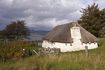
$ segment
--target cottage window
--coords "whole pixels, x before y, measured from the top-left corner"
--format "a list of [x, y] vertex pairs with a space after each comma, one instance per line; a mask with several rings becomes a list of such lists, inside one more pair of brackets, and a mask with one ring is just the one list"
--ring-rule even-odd
[[53, 44], [54, 45], [55, 45], [54, 41]]
[[72, 46], [72, 43], [70, 43], [70, 46]]
[[93, 43], [96, 44], [96, 42]]

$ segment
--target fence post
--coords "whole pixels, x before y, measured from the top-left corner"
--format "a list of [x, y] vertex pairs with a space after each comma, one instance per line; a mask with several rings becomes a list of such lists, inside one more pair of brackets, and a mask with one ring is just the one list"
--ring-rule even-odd
[[37, 54], [39, 56], [40, 56], [34, 49], [33, 52]]
[[88, 55], [88, 46], [85, 46], [85, 48], [86, 58]]

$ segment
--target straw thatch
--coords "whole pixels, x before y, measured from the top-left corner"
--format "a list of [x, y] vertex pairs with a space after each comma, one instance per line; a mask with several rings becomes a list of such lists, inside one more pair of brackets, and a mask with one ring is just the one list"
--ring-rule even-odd
[[71, 22], [71, 23], [60, 25], [57, 26], [44, 37], [43, 39], [48, 41], [51, 42], [55, 42], [68, 43], [72, 43], [73, 41], [73, 39], [71, 37], [71, 33], [70, 28], [76, 25], [78, 27], [80, 27], [81, 37], [82, 37], [81, 40], [83, 43], [96, 42], [97, 40], [97, 38], [89, 32], [82, 27], [76, 22]]

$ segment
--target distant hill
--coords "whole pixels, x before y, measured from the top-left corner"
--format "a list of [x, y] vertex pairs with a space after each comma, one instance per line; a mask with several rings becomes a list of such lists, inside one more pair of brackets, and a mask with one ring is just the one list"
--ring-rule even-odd
[[42, 40], [43, 36], [47, 34], [49, 31], [37, 31], [31, 30], [30, 33], [29, 40], [31, 41]]

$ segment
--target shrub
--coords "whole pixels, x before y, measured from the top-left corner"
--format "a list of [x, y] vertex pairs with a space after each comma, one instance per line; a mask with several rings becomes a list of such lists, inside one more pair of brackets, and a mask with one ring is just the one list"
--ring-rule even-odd
[[24, 57], [31, 56], [32, 55], [32, 51], [33, 49], [37, 50], [38, 49], [38, 45], [35, 44], [27, 41], [18, 40], [16, 41], [0, 41], [0, 58], [3, 62], [4, 61], [8, 59], [18, 59]]

